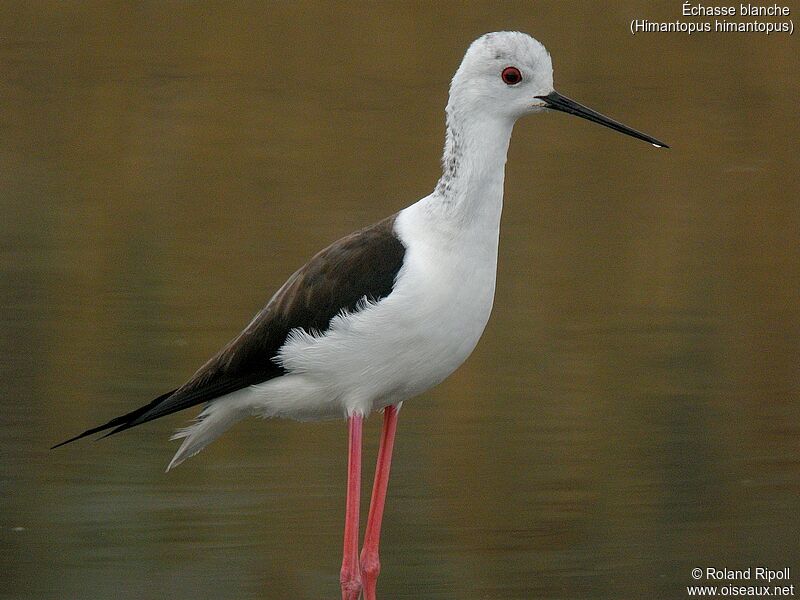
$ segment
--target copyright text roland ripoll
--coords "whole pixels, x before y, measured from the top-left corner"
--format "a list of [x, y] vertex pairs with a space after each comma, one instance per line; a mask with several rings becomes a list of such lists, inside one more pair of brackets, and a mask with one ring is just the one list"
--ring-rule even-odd
[[795, 597], [795, 586], [790, 581], [791, 575], [789, 567], [778, 569], [773, 569], [765, 567], [752, 567], [744, 569], [735, 569], [711, 567], [700, 568], [696, 567], [691, 570], [691, 578], [696, 581], [702, 581], [702, 585], [692, 585], [686, 586], [687, 595], [691, 597]]

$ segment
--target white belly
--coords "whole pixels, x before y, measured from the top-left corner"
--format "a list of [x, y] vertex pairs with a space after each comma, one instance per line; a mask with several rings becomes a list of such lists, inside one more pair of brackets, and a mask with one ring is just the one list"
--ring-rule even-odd
[[338, 417], [356, 412], [366, 413], [413, 397], [439, 383], [459, 367], [474, 349], [488, 321], [494, 297], [497, 248], [496, 236], [476, 245], [433, 235], [429, 239], [409, 238], [407, 223], [415, 215], [400, 214], [397, 223], [398, 234], [407, 247], [404, 265], [389, 296], [354, 313], [336, 317], [325, 335], [315, 336], [301, 330], [295, 331], [280, 353], [280, 360], [290, 374], [255, 387], [261, 391], [261, 414], [302, 419]]

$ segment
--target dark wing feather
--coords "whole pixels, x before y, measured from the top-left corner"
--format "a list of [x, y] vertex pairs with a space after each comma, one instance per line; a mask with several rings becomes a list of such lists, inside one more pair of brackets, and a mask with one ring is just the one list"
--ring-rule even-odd
[[317, 254], [303, 267], [294, 273], [243, 331], [203, 366], [181, 387], [157, 398], [148, 404], [59, 444], [56, 447], [104, 430], [112, 429], [110, 435], [152, 420], [214, 399], [242, 388], [280, 376], [286, 372], [273, 360], [292, 329], [302, 328], [308, 331], [324, 332], [334, 317], [342, 311], [354, 311], [362, 299], [377, 301], [389, 295], [404, 259], [405, 248], [394, 232], [395, 215], [341, 239]]

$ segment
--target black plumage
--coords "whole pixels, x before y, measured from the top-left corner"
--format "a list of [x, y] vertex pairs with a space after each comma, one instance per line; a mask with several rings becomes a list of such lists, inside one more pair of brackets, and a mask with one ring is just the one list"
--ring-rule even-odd
[[285, 374], [284, 369], [274, 360], [292, 330], [300, 327], [308, 332], [323, 333], [337, 313], [356, 311], [362, 300], [374, 302], [390, 295], [405, 255], [405, 247], [393, 231], [396, 214], [341, 239], [320, 252], [291, 276], [244, 330], [204, 365], [182, 386], [155, 399], [148, 404], [58, 444], [54, 448], [95, 433], [111, 429], [110, 435], [135, 426], [214, 399], [235, 391]]

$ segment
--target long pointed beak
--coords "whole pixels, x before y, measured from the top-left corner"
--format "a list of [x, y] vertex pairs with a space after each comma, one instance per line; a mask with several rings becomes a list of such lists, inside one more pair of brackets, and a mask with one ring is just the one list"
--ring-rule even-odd
[[629, 127], [591, 109], [554, 91], [544, 96], [536, 96], [536, 98], [544, 101], [546, 108], [571, 114], [605, 126], [617, 131], [648, 142], [657, 147], [665, 148], [669, 148], [669, 146], [655, 138]]

